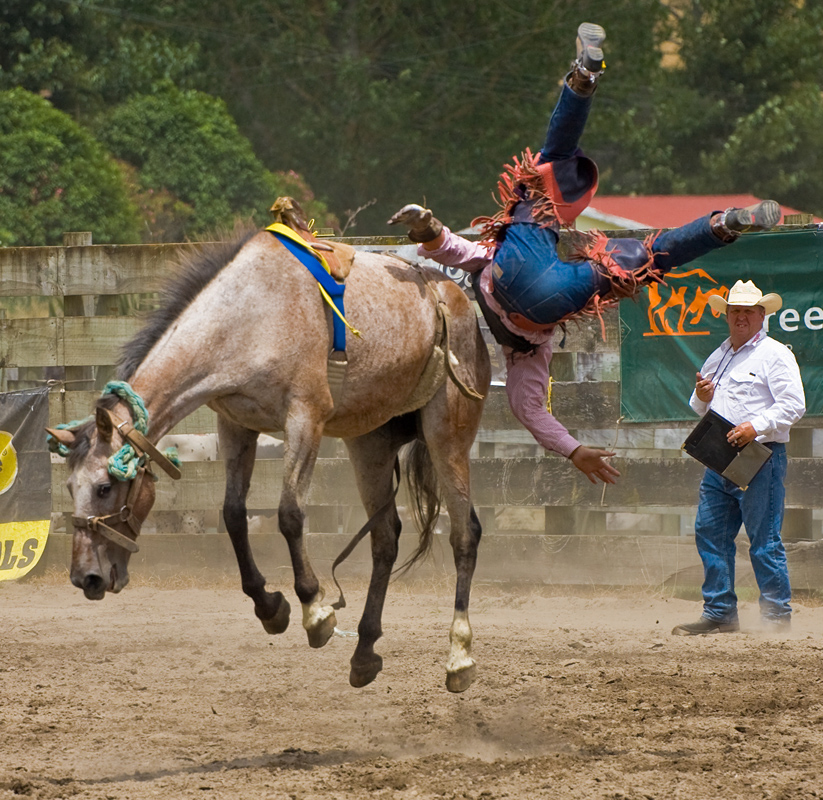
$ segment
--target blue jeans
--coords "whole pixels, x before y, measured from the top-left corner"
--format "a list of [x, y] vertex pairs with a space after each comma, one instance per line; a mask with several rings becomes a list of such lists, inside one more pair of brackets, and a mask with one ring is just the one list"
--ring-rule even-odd
[[787, 462], [785, 443], [768, 443], [774, 454], [753, 480], [745, 492], [712, 470], [707, 469], [701, 482], [695, 531], [697, 548], [704, 565], [704, 581], [702, 589], [704, 604], [703, 617], [726, 623], [737, 621], [737, 597], [734, 590], [736, 537], [743, 523], [750, 540], [750, 557], [760, 594], [759, 604], [762, 617], [774, 620], [791, 618], [791, 592], [785, 551], [781, 538], [785, 494], [784, 483]]
[[[532, 322], [542, 325], [552, 324], [570, 314], [580, 311], [595, 294], [604, 295], [611, 290], [611, 281], [593, 263], [585, 261], [565, 262], [557, 254], [558, 235], [552, 230], [530, 223], [516, 223], [509, 226], [496, 254], [493, 275], [494, 296], [507, 313], [519, 313]], [[654, 243], [652, 249], [655, 268], [662, 273], [700, 257], [710, 251], [726, 245], [710, 229], [710, 214], [678, 228], [662, 233]], [[641, 242], [635, 239], [615, 238], [609, 240], [607, 248], [621, 267], [628, 270], [638, 269], [646, 263], [648, 256]]]
[[592, 102], [592, 96], [583, 97], [575, 93], [564, 80], [560, 96], [550, 119], [545, 140], [538, 157], [540, 163], [551, 162], [570, 158], [577, 153], [579, 142], [585, 127]]

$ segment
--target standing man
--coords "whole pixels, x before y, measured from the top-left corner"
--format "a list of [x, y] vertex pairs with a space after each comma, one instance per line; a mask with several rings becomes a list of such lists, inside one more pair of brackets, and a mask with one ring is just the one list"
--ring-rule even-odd
[[760, 593], [759, 606], [764, 627], [786, 632], [791, 624], [790, 587], [785, 550], [781, 538], [785, 494], [786, 448], [790, 429], [805, 413], [805, 398], [798, 365], [790, 349], [767, 336], [763, 326], [765, 315], [779, 310], [783, 302], [778, 294], [763, 295], [752, 281], [737, 281], [729, 292], [728, 301], [718, 296], [709, 297], [709, 305], [716, 311], [726, 313], [730, 336], [709, 357], [696, 377], [695, 389], [689, 401], [693, 410], [703, 416], [710, 408], [734, 424], [727, 440], [739, 448], [756, 439], [772, 450], [772, 455], [745, 491], [709, 468], [701, 481], [695, 531], [697, 548], [704, 565], [703, 614], [697, 622], [680, 624], [671, 631], [675, 635], [691, 635], [739, 631], [737, 597], [734, 591], [736, 537], [743, 523], [750, 540], [750, 558]]

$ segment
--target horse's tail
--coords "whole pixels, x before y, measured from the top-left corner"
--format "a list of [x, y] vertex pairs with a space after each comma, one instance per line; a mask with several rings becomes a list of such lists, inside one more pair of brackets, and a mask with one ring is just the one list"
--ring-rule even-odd
[[412, 555], [399, 567], [395, 570], [395, 574], [403, 575], [415, 564], [426, 557], [431, 551], [435, 530], [441, 507], [441, 494], [436, 472], [426, 443], [421, 440], [416, 440], [407, 447], [404, 459], [404, 473], [408, 488], [412, 516], [420, 532], [418, 546]]

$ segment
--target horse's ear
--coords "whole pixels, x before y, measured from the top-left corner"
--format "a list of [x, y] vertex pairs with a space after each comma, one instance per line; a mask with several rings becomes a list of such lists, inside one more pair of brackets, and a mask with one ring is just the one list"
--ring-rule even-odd
[[109, 411], [103, 408], [96, 408], [96, 424], [98, 432], [98, 436], [107, 442], [111, 441], [113, 433], [113, 423]]
[[72, 447], [76, 438], [74, 433], [67, 429], [58, 429], [46, 427], [45, 431], [61, 444], [65, 445], [67, 447]]

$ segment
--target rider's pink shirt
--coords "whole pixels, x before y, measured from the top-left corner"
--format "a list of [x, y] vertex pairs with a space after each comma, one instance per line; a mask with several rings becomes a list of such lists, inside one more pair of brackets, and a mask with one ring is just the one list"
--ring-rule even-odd
[[499, 316], [507, 329], [538, 347], [533, 354], [524, 354], [503, 346], [507, 371], [506, 391], [513, 414], [544, 448], [568, 457], [580, 444], [557, 419], [546, 410], [549, 379], [549, 366], [552, 356], [552, 332], [538, 333], [524, 330], [513, 323], [494, 298], [491, 281], [492, 253], [488, 248], [460, 237], [444, 226], [445, 240], [439, 248], [430, 251], [419, 245], [418, 253], [421, 257], [428, 258], [446, 266], [455, 267], [471, 273], [480, 272], [480, 290], [490, 309]]

